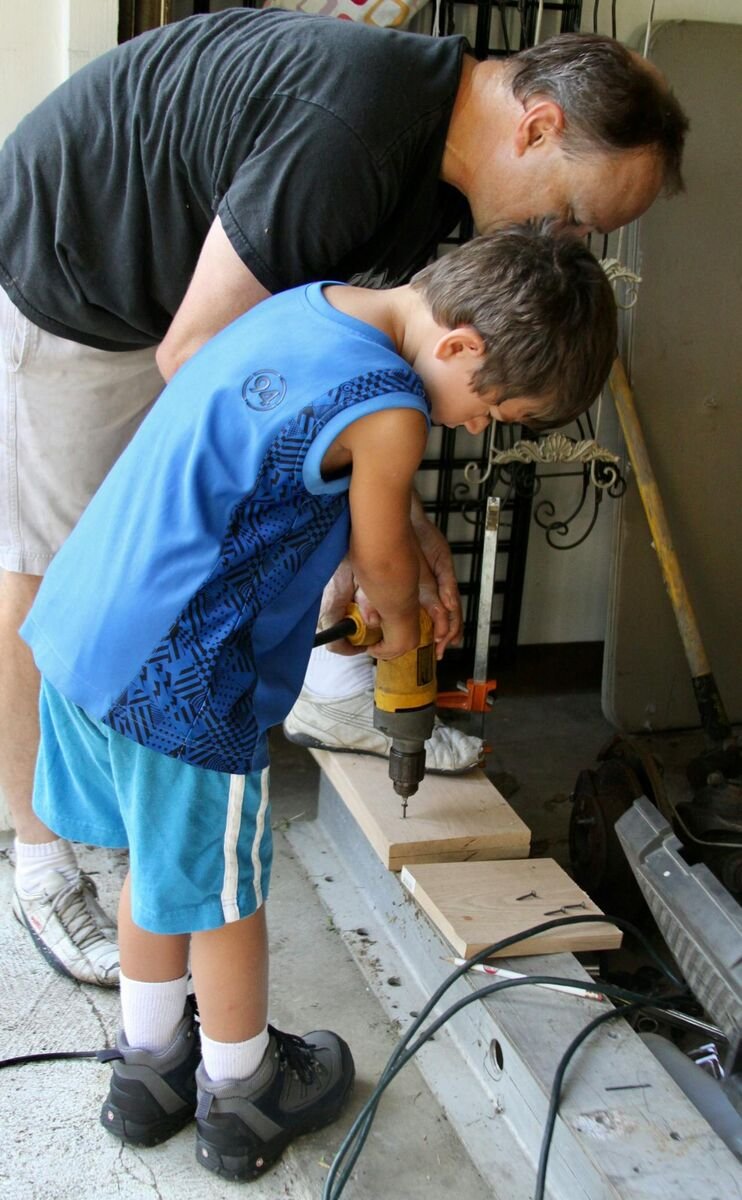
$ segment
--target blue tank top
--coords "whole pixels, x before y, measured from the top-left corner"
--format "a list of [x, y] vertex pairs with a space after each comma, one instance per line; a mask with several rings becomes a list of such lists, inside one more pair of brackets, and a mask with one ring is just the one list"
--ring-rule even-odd
[[347, 424], [382, 408], [415, 408], [430, 418], [421, 382], [382, 332], [331, 307], [318, 283], [284, 292], [262, 303], [224, 329], [177, 372], [106, 479], [52, 563], [22, 631], [42, 674], [64, 695], [120, 733], [152, 749], [205, 768], [239, 774], [261, 769], [268, 763], [267, 730], [284, 719], [300, 690], [314, 635], [322, 590], [347, 550], [349, 536], [348, 477], [323, 480], [320, 465], [327, 449]]

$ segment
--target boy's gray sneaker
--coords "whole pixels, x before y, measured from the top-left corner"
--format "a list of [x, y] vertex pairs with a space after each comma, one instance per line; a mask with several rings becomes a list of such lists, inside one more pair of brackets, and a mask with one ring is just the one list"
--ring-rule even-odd
[[[352, 696], [335, 699], [321, 699], [303, 689], [283, 723], [283, 731], [288, 741], [305, 747], [388, 757], [392, 739], [375, 728], [373, 721], [374, 698], [372, 689], [367, 689]], [[427, 772], [435, 774], [461, 774], [480, 765], [483, 757], [483, 741], [445, 724], [436, 717], [432, 735], [425, 743]]]
[[296, 1137], [327, 1125], [339, 1116], [349, 1096], [354, 1078], [354, 1065], [350, 1050], [341, 1038], [329, 1031], [311, 1032], [300, 1038], [269, 1027], [270, 1042], [260, 1066], [248, 1080], [211, 1082], [201, 1063], [197, 1072], [198, 1098], [196, 1156], [202, 1165], [228, 1180], [243, 1181], [257, 1177], [276, 1161], [290, 1141]]
[[100, 1121], [106, 1129], [125, 1143], [142, 1146], [153, 1146], [169, 1138], [192, 1120], [197, 1102], [195, 1072], [200, 1059], [200, 1040], [193, 1001], [189, 998], [185, 1012], [171, 1045], [159, 1053], [155, 1053], [130, 1047], [123, 1032], [118, 1033], [116, 1050], [99, 1052], [99, 1060], [112, 1062], [112, 1077], [108, 1095], [101, 1109]]
[[49, 870], [39, 893], [25, 894], [16, 887], [12, 902], [13, 914], [26, 928], [40, 952], [51, 966], [60, 973], [83, 982], [108, 987], [117, 987], [119, 983], [119, 957], [115, 927], [97, 901], [97, 890], [90, 876], [80, 870], [71, 882], [58, 870]]

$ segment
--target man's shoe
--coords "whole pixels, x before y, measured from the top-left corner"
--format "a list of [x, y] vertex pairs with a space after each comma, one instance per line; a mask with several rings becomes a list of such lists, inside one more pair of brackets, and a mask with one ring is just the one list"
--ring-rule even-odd
[[130, 1047], [122, 1031], [118, 1034], [116, 1050], [100, 1052], [100, 1061], [111, 1061], [113, 1070], [109, 1092], [101, 1110], [100, 1121], [106, 1129], [125, 1143], [141, 1146], [153, 1146], [169, 1138], [191, 1121], [195, 1112], [197, 1100], [195, 1075], [200, 1058], [200, 1038], [190, 997], [185, 1012], [171, 1045], [159, 1053], [155, 1053]]
[[16, 887], [12, 904], [14, 915], [28, 930], [37, 947], [52, 967], [60, 973], [83, 982], [108, 987], [117, 987], [119, 982], [119, 955], [114, 925], [97, 902], [97, 890], [90, 876], [80, 871], [71, 882], [59, 871], [49, 870], [39, 893], [24, 894]]
[[354, 1078], [354, 1066], [349, 1047], [336, 1034], [326, 1031], [308, 1033], [303, 1039], [269, 1027], [270, 1041], [264, 1057], [256, 1072], [247, 1080], [211, 1082], [201, 1063], [197, 1072], [198, 1098], [196, 1156], [202, 1165], [229, 1180], [248, 1180], [257, 1177], [276, 1161], [288, 1143], [298, 1136], [327, 1125], [339, 1116], [349, 1096]]
[[[392, 739], [373, 727], [374, 698], [372, 689], [367, 689], [352, 696], [340, 699], [319, 699], [303, 689], [283, 724], [284, 734], [289, 741], [307, 747], [388, 757]], [[483, 754], [483, 741], [444, 724], [436, 717], [432, 736], [425, 742], [426, 758], [426, 771], [435, 774], [461, 774], [480, 765]]]

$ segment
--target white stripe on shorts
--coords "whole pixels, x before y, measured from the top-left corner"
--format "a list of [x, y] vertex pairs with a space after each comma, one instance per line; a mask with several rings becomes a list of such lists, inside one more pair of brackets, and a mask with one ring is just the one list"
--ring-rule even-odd
[[237, 901], [237, 891], [239, 879], [239, 870], [237, 854], [245, 786], [245, 776], [232, 774], [230, 780], [227, 814], [225, 825], [224, 840], [224, 880], [221, 895], [222, 911], [226, 924], [240, 919]]
[[[227, 814], [224, 837], [224, 880], [221, 895], [222, 912], [226, 924], [242, 919], [238, 903], [239, 868], [238, 847], [245, 787], [245, 776], [232, 774], [230, 778]], [[260, 848], [265, 826], [265, 819], [269, 798], [269, 769], [265, 768], [261, 775], [261, 801], [255, 821], [255, 832], [251, 854], [253, 869], [253, 880], [256, 910], [263, 903], [262, 886], [262, 865], [260, 857]]]
[[260, 851], [265, 825], [265, 819], [269, 801], [269, 768], [265, 767], [262, 772], [261, 779], [261, 801], [255, 824], [256, 828], [252, 851], [253, 874], [256, 908], [260, 907], [263, 903], [262, 882], [262, 864], [260, 856]]

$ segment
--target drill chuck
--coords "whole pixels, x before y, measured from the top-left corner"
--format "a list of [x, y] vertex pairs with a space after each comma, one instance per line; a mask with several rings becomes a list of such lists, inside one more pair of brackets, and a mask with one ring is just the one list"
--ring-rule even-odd
[[374, 726], [393, 740], [389, 756], [389, 775], [395, 791], [403, 800], [403, 815], [406, 815], [406, 803], [408, 798], [416, 793], [425, 773], [425, 742], [431, 735], [433, 729], [435, 708], [433, 702], [415, 709], [403, 711], [389, 712], [374, 706]]
[[394, 791], [405, 800], [417, 792], [419, 784], [424, 777], [425, 763], [425, 749], [405, 750], [394, 743], [390, 749], [389, 762], [389, 776], [393, 783]]
[[[420, 609], [420, 638], [416, 648], [394, 659], [378, 661], [376, 677], [374, 717], [374, 726], [391, 739], [389, 775], [396, 793], [402, 797], [403, 816], [406, 815], [407, 799], [417, 791], [425, 770], [425, 742], [433, 732], [436, 696], [436, 662], [432, 620], [426, 610]], [[314, 642], [315, 647], [345, 636], [355, 646], [368, 646], [381, 638], [381, 629], [367, 627], [358, 606], [350, 605], [344, 619], [316, 636]]]

